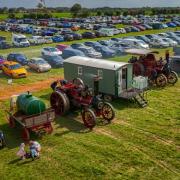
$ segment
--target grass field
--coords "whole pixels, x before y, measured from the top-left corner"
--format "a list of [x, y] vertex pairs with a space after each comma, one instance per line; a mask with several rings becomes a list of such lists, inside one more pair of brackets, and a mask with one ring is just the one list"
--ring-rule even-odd
[[[81, 121], [80, 112], [71, 112], [63, 117], [57, 117], [53, 124], [54, 130], [53, 135], [46, 135], [39, 139], [36, 135], [32, 135], [32, 139], [38, 140], [42, 146], [42, 153], [40, 159], [32, 162], [31, 160], [19, 161], [16, 156], [16, 152], [18, 151], [18, 147], [22, 141], [20, 137], [21, 130], [19, 126], [15, 129], [9, 129], [5, 111], [9, 109], [9, 104], [8, 100], [0, 101], [0, 130], [4, 131], [7, 141], [7, 147], [0, 151], [0, 179], [44, 179], [123, 179], [162, 180], [176, 180], [180, 179], [180, 155], [179, 151], [180, 145], [179, 127], [180, 115], [180, 81], [174, 86], [168, 86], [162, 89], [154, 88], [148, 91], [147, 97], [149, 105], [145, 109], [140, 108], [134, 103], [123, 100], [117, 100], [113, 102], [116, 113], [116, 118], [110, 125], [104, 125], [99, 118], [96, 127], [92, 132], [85, 129]], [[39, 74], [29, 71], [30, 75], [25, 79], [18, 79], [13, 81], [13, 86], [18, 88], [18, 85], [29, 84], [57, 76], [63, 76], [63, 69], [52, 69], [51, 72]], [[15, 48], [7, 50], [0, 50], [0, 54], [6, 55], [11, 52], [20, 52], [24, 53], [29, 57], [39, 56], [42, 46], [36, 46], [27, 48]], [[49, 106], [49, 97], [51, 92], [50, 88], [33, 93], [41, 99]], [[3, 87], [8, 89], [7, 80], [9, 78], [0, 73], [0, 89]], [[121, 61], [128, 61], [130, 56], [114, 57], [110, 60]], [[163, 32], [161, 31], [148, 31], [139, 33], [129, 33], [129, 35], [145, 34]], [[10, 33], [0, 32], [0, 35], [6, 35], [10, 41]], [[163, 56], [165, 49], [160, 49], [159, 56]], [[73, 42], [66, 42], [62, 44], [69, 44]], [[121, 37], [126, 35], [119, 35], [115, 37]], [[172, 48], [169, 48], [171, 52], [172, 54]], [[56, 46], [55, 42], [52, 46]], [[77, 42], [84, 42], [85, 40]]]

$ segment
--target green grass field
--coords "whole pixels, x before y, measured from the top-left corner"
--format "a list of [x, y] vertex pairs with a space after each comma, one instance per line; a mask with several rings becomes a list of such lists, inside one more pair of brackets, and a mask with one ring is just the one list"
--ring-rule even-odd
[[[176, 180], [180, 179], [180, 155], [179, 151], [180, 145], [179, 127], [180, 113], [180, 81], [174, 86], [168, 86], [162, 89], [156, 88], [149, 90], [147, 94], [148, 104], [147, 108], [140, 108], [134, 103], [123, 100], [116, 100], [112, 103], [116, 112], [116, 118], [110, 125], [104, 125], [100, 119], [98, 119], [96, 128], [91, 132], [84, 128], [79, 111], [71, 112], [63, 117], [58, 117], [53, 124], [54, 132], [50, 135], [46, 135], [40, 138], [32, 134], [32, 139], [38, 140], [42, 146], [41, 158], [34, 161], [29, 160], [19, 161], [16, 156], [16, 152], [18, 151], [18, 147], [22, 141], [21, 136], [21, 128], [19, 127], [12, 129], [8, 126], [5, 110], [9, 110], [9, 100], [0, 101], [0, 130], [4, 131], [7, 141], [7, 147], [0, 151], [0, 179], [44, 179], [107, 179], [158, 180]], [[33, 83], [37, 81], [41, 81], [56, 76], [63, 76], [63, 69], [52, 69], [50, 72], [39, 74], [30, 71], [30, 75], [25, 79], [18, 79], [13, 81], [14, 86]], [[24, 53], [29, 57], [40, 56], [40, 50], [45, 45], [26, 48], [15, 48], [7, 50], [0, 50], [0, 54], [6, 55], [11, 52], [20, 52]], [[51, 90], [47, 89], [32, 93], [45, 101], [48, 107]], [[8, 89], [7, 81], [8, 77], [0, 73], [0, 86]], [[113, 57], [111, 60], [120, 61], [128, 61], [130, 56]], [[157, 30], [155, 31], [147, 31], [139, 33], [129, 33], [128, 35], [145, 34], [163, 32]], [[0, 35], [5, 35], [10, 40], [10, 33], [0, 32]], [[165, 49], [159, 49], [160, 56], [164, 56]], [[115, 37], [121, 37], [127, 35], [119, 35]], [[73, 42], [66, 42], [62, 44], [69, 44]], [[52, 46], [57, 45], [53, 42]], [[84, 42], [85, 40], [75, 42]], [[169, 48], [171, 52], [172, 54], [172, 48]]]

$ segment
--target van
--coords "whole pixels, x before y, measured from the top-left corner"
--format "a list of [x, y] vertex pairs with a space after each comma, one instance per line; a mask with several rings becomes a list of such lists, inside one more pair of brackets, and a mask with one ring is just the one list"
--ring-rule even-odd
[[14, 34], [13, 32], [12, 37], [12, 44], [17, 47], [29, 47], [30, 45], [30, 44], [25, 35], [19, 34]]

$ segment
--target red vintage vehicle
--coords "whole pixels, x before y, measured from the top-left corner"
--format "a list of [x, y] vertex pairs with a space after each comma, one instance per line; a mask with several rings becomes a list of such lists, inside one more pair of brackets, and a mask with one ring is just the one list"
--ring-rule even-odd
[[158, 52], [144, 49], [130, 49], [125, 51], [127, 52], [125, 53], [131, 54], [133, 55], [129, 62], [133, 64], [133, 73], [136, 77], [137, 76], [139, 75], [148, 77], [151, 84], [155, 84], [160, 87], [164, 87], [167, 83], [174, 85], [178, 80], [178, 76], [175, 72], [170, 69], [169, 65], [166, 61], [161, 58], [160, 58], [159, 62], [154, 55], [159, 53]]
[[50, 102], [53, 109], [55, 109], [56, 114], [61, 115], [63, 115], [70, 110], [70, 108], [74, 107], [80, 109], [81, 109], [81, 114], [84, 124], [87, 128], [92, 129], [96, 124], [96, 117], [101, 117], [108, 122], [109, 122], [114, 119], [115, 115], [114, 109], [113, 108], [111, 104], [103, 101], [98, 97], [98, 95], [93, 96], [92, 92], [88, 87], [84, 85], [83, 81], [78, 78], [73, 80], [73, 82], [69, 82], [65, 80], [61, 80], [53, 82], [50, 87], [55, 91], [51, 94], [50, 98]]

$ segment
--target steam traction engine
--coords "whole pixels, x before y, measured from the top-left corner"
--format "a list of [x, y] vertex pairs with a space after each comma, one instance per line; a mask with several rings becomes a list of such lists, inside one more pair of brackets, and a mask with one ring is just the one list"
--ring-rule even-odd
[[51, 94], [50, 98], [50, 102], [53, 109], [55, 109], [56, 114], [61, 115], [63, 115], [70, 110], [70, 108], [74, 107], [80, 109], [81, 109], [81, 114], [84, 125], [88, 128], [92, 129], [96, 124], [96, 117], [101, 117], [108, 122], [109, 122], [114, 119], [115, 115], [114, 109], [113, 109], [112, 105], [106, 102], [102, 101], [102, 99], [96, 94], [94, 97], [92, 90], [87, 87], [89, 86], [85, 86], [82, 80], [78, 78], [73, 80], [73, 82], [69, 82], [65, 80], [56, 81], [51, 84], [51, 88], [55, 91]]

